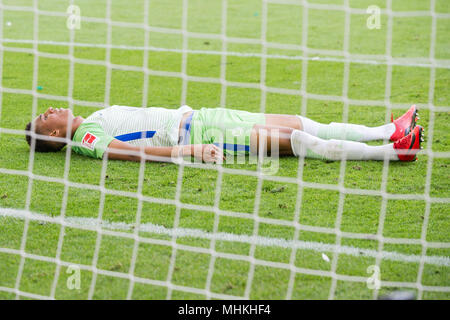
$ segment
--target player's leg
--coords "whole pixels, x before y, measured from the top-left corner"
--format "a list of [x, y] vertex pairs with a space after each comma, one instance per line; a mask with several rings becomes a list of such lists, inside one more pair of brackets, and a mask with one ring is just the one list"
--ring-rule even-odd
[[[369, 146], [365, 143], [333, 139], [327, 140], [314, 136], [304, 131], [284, 127], [255, 125], [251, 135], [250, 150], [253, 153], [267, 152], [267, 154], [272, 155], [276, 153], [280, 155], [292, 155], [325, 160], [342, 160], [344, 155], [347, 160], [383, 160], [386, 153], [390, 160], [398, 160], [392, 144], [381, 146]], [[273, 144], [278, 138], [278, 145]], [[273, 150], [274, 145], [279, 150]]]
[[302, 116], [292, 115], [266, 114], [266, 123], [275, 126], [281, 126], [301, 130], [314, 136], [324, 139], [336, 139], [356, 141], [366, 141], [386, 139], [387, 140], [395, 133], [395, 127], [394, 123], [391, 123], [377, 127], [369, 127], [362, 125], [332, 122], [329, 124], [323, 124]]
[[266, 152], [270, 154], [291, 155], [328, 160], [339, 160], [343, 159], [352, 160], [383, 160], [386, 158], [393, 161], [401, 160], [406, 161], [414, 160], [416, 154], [420, 149], [420, 143], [422, 140], [422, 127], [416, 126], [412, 132], [395, 143], [379, 146], [370, 146], [364, 143], [358, 142], [332, 139], [326, 140], [311, 135], [304, 131], [289, 128], [263, 125], [254, 125], [251, 135], [250, 142], [250, 152], [255, 153]]
[[299, 117], [295, 115], [277, 114], [265, 114], [266, 125], [271, 126], [290, 128], [292, 129], [303, 130], [302, 122], [300, 118]]
[[285, 156], [294, 155], [291, 144], [291, 139], [292, 133], [295, 129], [287, 127], [272, 125], [265, 125], [255, 124], [251, 132], [250, 139], [250, 153], [255, 154], [263, 153], [272, 156], [276, 154], [281, 156]]
[[387, 140], [396, 141], [405, 136], [414, 128], [417, 117], [417, 109], [414, 104], [405, 114], [391, 123], [376, 127], [368, 127], [363, 125], [332, 122], [329, 124], [323, 124], [302, 116], [294, 115], [266, 114], [266, 125], [285, 127], [301, 130], [314, 136], [324, 139], [337, 139], [355, 141]]

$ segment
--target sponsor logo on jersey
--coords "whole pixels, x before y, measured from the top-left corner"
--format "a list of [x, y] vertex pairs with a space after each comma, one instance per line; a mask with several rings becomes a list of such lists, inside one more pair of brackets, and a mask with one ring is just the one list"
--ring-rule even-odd
[[94, 151], [95, 145], [98, 141], [99, 140], [98, 137], [93, 134], [89, 132], [88, 132], [83, 136], [82, 141], [82, 146], [87, 148]]

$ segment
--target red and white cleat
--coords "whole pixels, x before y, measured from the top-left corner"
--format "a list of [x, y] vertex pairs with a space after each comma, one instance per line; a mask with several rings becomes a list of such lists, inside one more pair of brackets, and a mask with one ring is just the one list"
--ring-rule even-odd
[[416, 124], [416, 122], [419, 118], [418, 115], [418, 111], [416, 105], [412, 105], [408, 111], [403, 115], [395, 120], [392, 119], [393, 116], [391, 114], [391, 120], [394, 124], [396, 129], [390, 138], [390, 140], [394, 142], [408, 135], [412, 131]]
[[416, 126], [408, 135], [395, 142], [393, 146], [395, 150], [400, 161], [411, 161], [416, 160], [416, 155], [421, 149], [420, 145], [423, 140], [424, 142], [423, 136], [422, 138], [423, 132], [423, 128], [420, 126]]

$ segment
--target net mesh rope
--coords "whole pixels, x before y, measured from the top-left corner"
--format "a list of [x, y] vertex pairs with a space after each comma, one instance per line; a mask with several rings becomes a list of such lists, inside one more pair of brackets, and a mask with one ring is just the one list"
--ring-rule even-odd
[[[54, 299], [62, 267], [68, 267], [74, 264], [60, 259], [66, 227], [97, 231], [97, 238], [92, 263], [87, 265], [77, 264], [80, 269], [92, 272], [88, 298], [93, 299], [98, 274], [130, 280], [127, 299], [132, 299], [135, 283], [148, 284], [167, 288], [167, 300], [172, 298], [173, 290], [204, 295], [209, 299], [250, 299], [256, 265], [288, 270], [290, 275], [285, 299], [292, 299], [296, 275], [303, 274], [329, 278], [331, 282], [328, 299], [335, 298], [337, 281], [365, 283], [368, 277], [346, 275], [337, 272], [339, 254], [363, 254], [374, 258], [378, 267], [384, 259], [420, 263], [416, 281], [382, 281], [381, 287], [389, 287], [417, 289], [419, 299], [425, 291], [450, 292], [450, 287], [422, 285], [422, 280], [425, 263], [449, 267], [449, 257], [427, 256], [427, 248], [450, 248], [450, 243], [426, 241], [432, 203], [450, 203], [450, 198], [432, 197], [429, 192], [434, 158], [449, 158], [449, 152], [432, 151], [433, 132], [436, 112], [450, 112], [450, 106], [435, 106], [433, 101], [437, 68], [450, 69], [448, 61], [435, 59], [436, 19], [450, 19], [450, 14], [435, 13], [435, 0], [430, 1], [430, 11], [405, 12], [391, 11], [392, 1], [388, 0], [385, 8], [380, 13], [387, 16], [386, 55], [356, 55], [349, 52], [351, 14], [367, 15], [366, 10], [350, 8], [348, 0], [344, 0], [342, 5], [326, 5], [293, 0], [262, 0], [260, 39], [227, 37], [227, 22], [228, 0], [221, 0], [221, 29], [219, 34], [188, 32], [188, 0], [182, 0], [182, 20], [180, 29], [149, 26], [149, 0], [144, 2], [144, 19], [142, 24], [113, 21], [111, 17], [111, 0], [106, 1], [105, 19], [83, 16], [81, 22], [105, 23], [107, 29], [106, 44], [75, 43], [75, 30], [70, 30], [70, 42], [39, 40], [39, 20], [41, 16], [68, 17], [66, 12], [40, 10], [36, 0], [31, 7], [0, 4], [0, 75], [3, 70], [3, 52], [29, 53], [33, 55], [33, 90], [19, 89], [4, 87], [0, 76], [0, 116], [3, 93], [24, 94], [32, 97], [32, 111], [33, 119], [37, 114], [38, 98], [66, 102], [72, 110], [74, 105], [99, 108], [110, 105], [111, 78], [112, 69], [144, 72], [142, 107], [147, 105], [149, 75], [182, 79], [180, 106], [186, 103], [188, 82], [220, 84], [220, 107], [227, 107], [227, 87], [260, 89], [260, 112], [265, 113], [267, 93], [277, 93], [302, 97], [300, 114], [306, 115], [308, 99], [343, 102], [343, 122], [347, 122], [349, 106], [386, 106], [386, 121], [390, 120], [391, 110], [408, 108], [406, 104], [398, 104], [390, 102], [393, 65], [426, 68], [430, 73], [428, 103], [419, 107], [430, 111], [427, 131], [427, 148], [421, 152], [427, 156], [425, 190], [424, 194], [395, 194], [387, 192], [389, 161], [384, 161], [380, 190], [349, 188], [343, 184], [347, 165], [345, 158], [340, 164], [338, 184], [321, 184], [303, 180], [304, 159], [298, 159], [298, 177], [285, 177], [264, 175], [259, 164], [257, 172], [218, 166], [194, 164], [198, 167], [218, 172], [213, 207], [180, 202], [184, 168], [193, 164], [182, 162], [178, 168], [175, 200], [150, 197], [143, 194], [145, 162], [140, 163], [137, 192], [127, 192], [105, 188], [105, 179], [108, 162], [103, 158], [100, 185], [83, 184], [70, 181], [69, 176], [72, 142], [67, 145], [63, 178], [50, 177], [33, 173], [35, 152], [30, 152], [28, 170], [15, 170], [0, 167], [0, 173], [28, 177], [24, 211], [0, 207], [0, 219], [5, 216], [24, 219], [24, 227], [19, 249], [0, 248], [0, 252], [19, 256], [20, 262], [14, 287], [0, 287], [2, 291], [25, 297], [41, 299]], [[258, 178], [252, 215], [253, 231], [251, 236], [225, 235], [219, 232], [219, 218], [223, 216], [249, 218], [249, 214], [221, 209], [219, 205], [224, 173]], [[394, 17], [432, 17], [429, 58], [392, 58], [392, 31]], [[383, 230], [388, 200], [424, 200], [425, 209], [420, 238], [416, 239], [384, 237]], [[344, 42], [342, 51], [325, 50], [308, 48], [308, 13], [310, 9], [339, 11], [345, 14]], [[346, 195], [378, 196], [382, 198], [377, 234], [344, 232], [340, 228]], [[270, 4], [302, 6], [301, 45], [267, 42], [268, 8]], [[339, 191], [338, 207], [334, 227], [316, 227], [300, 223], [304, 188]], [[350, 63], [374, 65], [386, 65], [385, 100], [355, 100], [348, 97]], [[268, 218], [259, 216], [263, 181], [292, 183], [298, 185], [294, 219], [290, 221]], [[308, 62], [312, 60], [342, 62], [344, 66], [342, 95], [336, 96], [308, 93], [307, 82]], [[211, 287], [217, 257], [250, 263], [244, 296], [235, 296], [212, 292]], [[203, 289], [174, 284], [172, 279], [179, 250], [211, 255], [207, 276], [206, 285]], [[103, 102], [84, 101], [73, 99], [74, 67], [76, 63], [106, 67], [105, 93]], [[172, 248], [166, 281], [137, 277], [134, 272], [140, 243], [161, 244]], [[97, 265], [103, 235], [134, 240], [130, 269], [128, 273], [100, 269]], [[40, 57], [70, 61], [67, 96], [48, 95], [37, 91]], [[97, 221], [93, 224], [81, 224], [66, 217], [68, 193], [72, 187], [99, 191], [101, 195]], [[258, 236], [260, 223], [296, 228], [293, 240], [273, 239], [270, 245], [292, 249], [288, 264], [255, 258], [256, 247], [268, 240]], [[25, 252], [30, 221], [52, 222], [60, 225], [56, 257], [42, 256]], [[19, 290], [26, 258], [55, 264], [55, 272], [49, 296], [44, 296]], [[56, 182], [64, 186], [60, 216], [52, 217], [31, 212], [32, 190], [34, 181]], [[267, 61], [271, 58], [303, 61], [301, 83], [297, 89], [274, 88], [266, 85]], [[135, 226], [131, 233], [125, 225], [103, 222], [104, 205], [107, 194], [138, 199]], [[261, 58], [260, 83], [229, 82], [226, 78], [227, 60], [229, 56]], [[173, 229], [140, 226], [143, 202], [176, 205]], [[3, 16], [5, 10], [16, 12], [31, 12], [33, 16], [33, 39], [4, 39], [3, 32], [5, 22]], [[220, 74], [218, 78], [187, 75], [187, 54], [220, 55]], [[199, 232], [190, 234], [188, 230], [179, 227], [181, 209], [189, 209], [214, 213], [213, 233]], [[295, 266], [297, 249], [308, 249], [320, 252], [331, 251], [329, 272]], [[149, 69], [148, 58], [151, 51], [182, 53], [181, 72], [168, 72]], [[144, 46], [112, 45], [112, 27], [135, 28], [145, 30]], [[111, 64], [112, 49], [143, 50], [143, 67]], [[178, 49], [152, 47], [149, 40], [151, 32], [182, 35], [182, 47]], [[249, 255], [225, 253], [216, 250], [216, 241], [237, 241], [250, 244]], [[76, 58], [73, 53], [75, 47], [94, 47], [107, 49], [104, 61]], [[192, 38], [222, 40], [221, 51], [190, 50], [187, 41]], [[299, 241], [300, 230], [337, 236], [335, 244], [328, 244]], [[421, 255], [393, 254], [384, 250], [384, 244], [400, 244], [421, 245]], [[353, 248], [340, 244], [342, 239], [369, 239], [378, 241], [378, 250]], [[210, 240], [209, 249], [177, 243], [177, 238], [187, 235]], [[261, 53], [230, 52], [227, 46], [231, 44], [261, 44]], [[39, 52], [39, 45], [68, 46], [69, 54]], [[171, 240], [153, 239], [139, 234], [146, 228], [170, 236]], [[267, 54], [269, 49], [300, 50], [302, 55]], [[24, 136], [24, 130], [0, 128], [0, 133]], [[30, 49], [6, 44], [29, 44]], [[373, 299], [378, 298], [379, 291], [374, 289]]]

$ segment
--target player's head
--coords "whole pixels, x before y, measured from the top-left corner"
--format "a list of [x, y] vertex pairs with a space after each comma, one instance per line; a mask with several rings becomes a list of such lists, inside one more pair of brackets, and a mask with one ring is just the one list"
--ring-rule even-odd
[[[68, 124], [73, 121], [74, 117], [70, 109], [55, 108], [49, 107], [45, 113], [41, 114], [34, 119], [34, 131], [36, 134], [45, 135], [50, 137], [65, 138], [67, 132]], [[40, 152], [55, 152], [60, 150], [67, 144], [62, 142], [49, 140], [40, 139], [36, 138], [35, 147], [35, 151]], [[30, 132], [32, 131], [33, 123], [29, 122], [24, 130]], [[26, 141], [31, 147], [31, 135], [26, 134]]]

